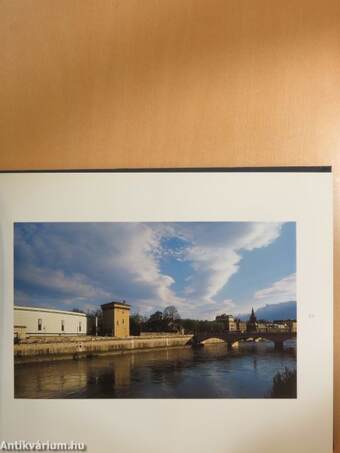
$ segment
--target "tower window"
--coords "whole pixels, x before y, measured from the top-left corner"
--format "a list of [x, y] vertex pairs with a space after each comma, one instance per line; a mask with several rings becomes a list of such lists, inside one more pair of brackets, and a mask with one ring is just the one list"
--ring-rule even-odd
[[42, 329], [42, 319], [38, 319], [38, 331], [41, 331]]
[[63, 333], [65, 329], [64, 326], [65, 328], [65, 324], [64, 320], [61, 320], [61, 330]]

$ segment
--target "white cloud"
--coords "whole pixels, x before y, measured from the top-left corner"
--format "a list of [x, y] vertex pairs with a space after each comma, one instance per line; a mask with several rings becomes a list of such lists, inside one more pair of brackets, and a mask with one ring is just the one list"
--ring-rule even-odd
[[[233, 308], [232, 301], [216, 302], [215, 297], [239, 269], [242, 258], [242, 252], [268, 246], [280, 236], [281, 223], [241, 222], [198, 222], [194, 223], [101, 223], [23, 224], [15, 230], [15, 279], [22, 284], [16, 290], [16, 301], [26, 300], [30, 303], [71, 306], [94, 306], [116, 299], [125, 299], [132, 304], [134, 309], [143, 314], [148, 314], [167, 305], [176, 305], [182, 316], [210, 317]], [[162, 271], [162, 260], [167, 258], [177, 260], [193, 270], [185, 279], [183, 290], [176, 293], [174, 278]], [[176, 245], [166, 245], [166, 241], [177, 240]]]
[[218, 293], [229, 281], [232, 276], [238, 272], [240, 264], [242, 251], [247, 251], [267, 246], [279, 237], [282, 224], [278, 223], [257, 223], [246, 222], [242, 223], [222, 223], [217, 225], [212, 235], [207, 224], [199, 224], [188, 232], [187, 236], [191, 238], [192, 245], [188, 247], [185, 253], [185, 259], [191, 262], [195, 272], [190, 281], [190, 285], [186, 289], [186, 293], [193, 300], [198, 299], [207, 303], [212, 303], [213, 299]]
[[27, 266], [20, 274], [21, 280], [30, 284], [38, 286], [43, 289], [58, 291], [62, 294], [69, 295], [76, 294], [78, 298], [82, 299], [85, 298], [105, 298], [110, 297], [110, 294], [102, 289], [91, 284], [85, 276], [77, 273], [75, 273], [68, 277], [62, 270], [57, 270], [40, 268], [32, 265], [33, 266]]
[[174, 282], [172, 277], [161, 272], [159, 262], [162, 235], [157, 228], [153, 228], [148, 225], [139, 223], [72, 223], [68, 224], [43, 224], [38, 227], [28, 224], [16, 229], [15, 242], [16, 249], [15, 272], [16, 281], [24, 284], [25, 290], [17, 291], [16, 304], [20, 299], [32, 304], [42, 301], [67, 305], [83, 306], [85, 303], [98, 305], [114, 299], [125, 299], [137, 303], [142, 310], [152, 305], [163, 306], [175, 303], [181, 304], [181, 300], [172, 292], [171, 287]]
[[275, 303], [284, 302], [292, 300], [296, 300], [296, 274], [292, 273], [278, 281], [274, 282], [271, 286], [257, 291], [254, 295], [254, 299], [258, 301], [269, 303]]

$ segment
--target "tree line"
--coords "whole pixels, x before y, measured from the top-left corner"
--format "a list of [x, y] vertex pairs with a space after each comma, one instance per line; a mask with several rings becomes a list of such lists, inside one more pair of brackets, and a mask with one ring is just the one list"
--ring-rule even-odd
[[187, 318], [183, 319], [175, 306], [168, 306], [162, 311], [159, 310], [155, 312], [148, 317], [142, 316], [139, 314], [132, 314], [130, 317], [130, 331], [131, 335], [140, 335], [141, 332], [180, 332], [188, 334], [200, 331], [209, 332], [224, 331], [225, 327], [224, 323], [220, 321], [212, 321], [191, 319]]
[[[197, 332], [221, 332], [225, 330], [225, 324], [221, 321], [195, 320], [197, 319], [181, 318], [181, 317], [176, 307], [171, 305], [166, 307], [163, 311], [157, 310], [148, 317], [136, 313], [130, 315], [130, 335], [137, 336], [144, 332], [155, 332], [182, 333], [189, 334]], [[89, 318], [98, 318], [98, 326], [100, 331], [102, 323], [102, 312], [99, 308], [98, 310], [86, 313]], [[85, 313], [85, 312], [75, 307], [72, 311], [76, 312]]]

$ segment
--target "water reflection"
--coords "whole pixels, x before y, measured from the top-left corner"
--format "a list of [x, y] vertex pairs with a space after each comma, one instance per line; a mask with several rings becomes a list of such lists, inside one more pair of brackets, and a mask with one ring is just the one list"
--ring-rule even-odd
[[296, 368], [296, 346], [294, 341], [289, 341], [283, 352], [274, 351], [272, 343], [241, 343], [230, 352], [225, 344], [214, 344], [198, 349], [186, 348], [139, 352], [117, 356], [108, 355], [96, 358], [76, 361], [71, 360], [15, 365], [15, 396], [19, 398], [261, 398], [270, 394], [273, 376], [286, 367], [292, 369]]

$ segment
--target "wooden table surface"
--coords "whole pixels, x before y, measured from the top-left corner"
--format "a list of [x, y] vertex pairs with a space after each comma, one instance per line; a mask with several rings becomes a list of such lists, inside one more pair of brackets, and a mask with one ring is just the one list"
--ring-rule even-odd
[[[335, 218], [335, 277], [340, 273], [340, 181], [339, 177], [340, 117], [340, 2], [327, 0], [162, 0], [125, 0], [60, 0], [56, 2], [41, 0], [7, 0], [0, 2], [0, 169], [49, 169], [82, 168], [226, 166], [332, 165], [334, 170]], [[335, 450], [340, 453], [340, 369], [337, 359], [335, 365]], [[335, 356], [340, 351], [340, 280], [335, 278]]]

